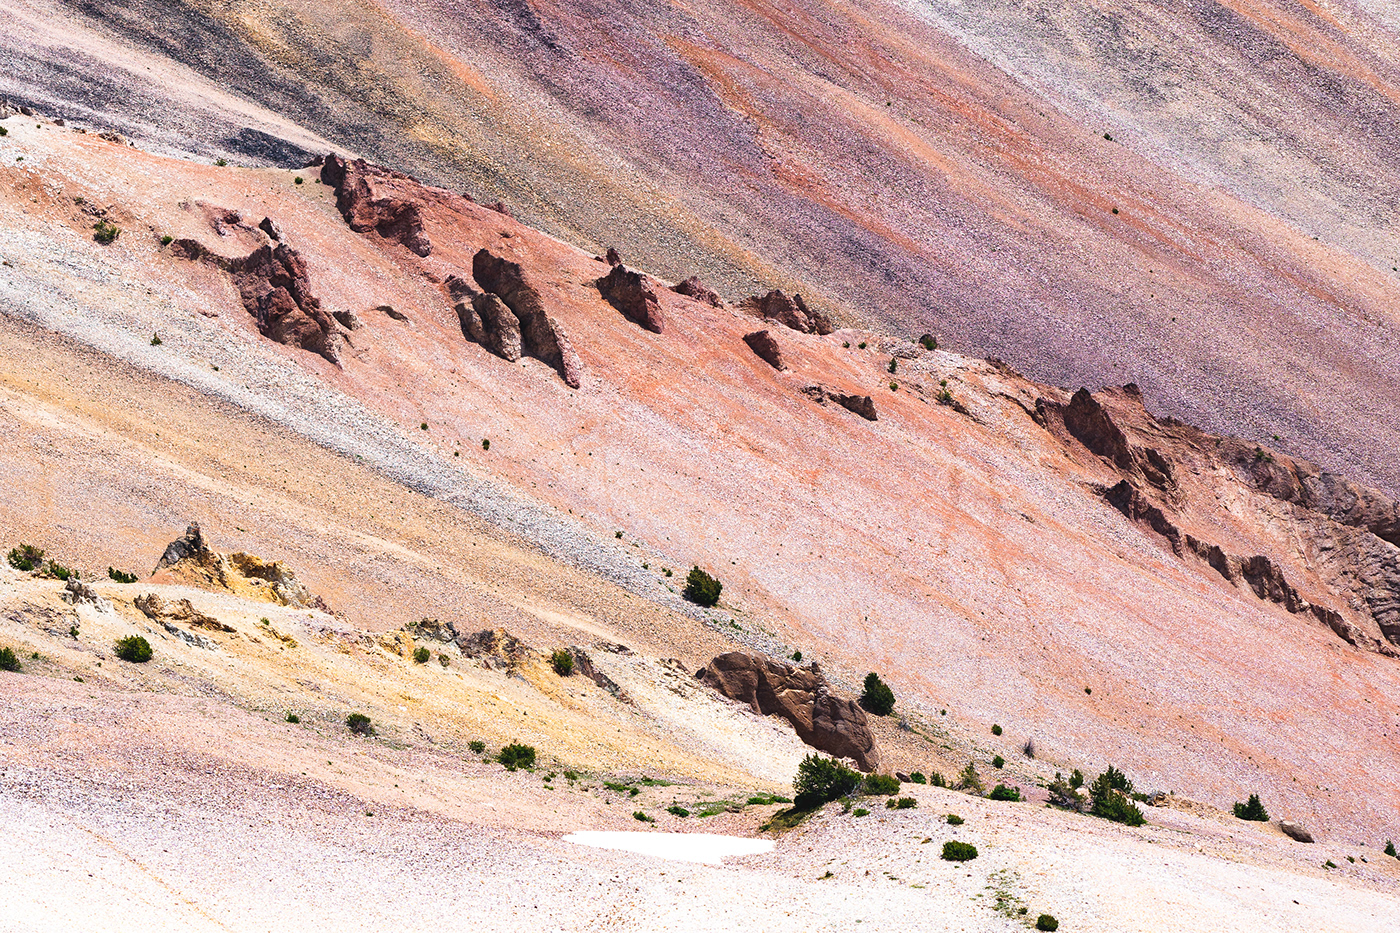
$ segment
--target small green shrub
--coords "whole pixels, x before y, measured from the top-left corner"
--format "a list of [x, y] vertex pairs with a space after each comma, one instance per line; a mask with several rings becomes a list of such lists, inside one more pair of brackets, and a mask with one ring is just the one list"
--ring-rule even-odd
[[948, 406], [954, 405], [955, 400], [950, 390], [945, 387], [941, 388], [937, 396], [937, 400], [941, 405]]
[[685, 599], [703, 607], [714, 607], [718, 603], [722, 588], [722, 584], [714, 577], [710, 575], [697, 566], [693, 566], [687, 577], [687, 581], [682, 594]]
[[167, 234], [161, 237], [160, 242], [162, 246], [169, 246], [173, 241], [173, 236]]
[[868, 712], [879, 716], [890, 715], [895, 705], [895, 697], [892, 691], [875, 672], [870, 672], [865, 677], [863, 691], [859, 699], [859, 705]]
[[1017, 802], [1021, 802], [1022, 798], [1019, 789], [1002, 784], [997, 784], [988, 795], [988, 799], [998, 801]]
[[891, 799], [887, 801], [887, 808], [903, 810], [917, 808], [917, 800], [912, 797], [900, 797], [897, 799]]
[[1329, 859], [1323, 863], [1323, 867], [1329, 869], [1336, 869], [1338, 866]]
[[1081, 812], [1085, 809], [1086, 801], [1084, 796], [1078, 791], [1078, 787], [1082, 786], [1083, 780], [1082, 774], [1077, 769], [1068, 781], [1057, 771], [1055, 778], [1047, 787], [1051, 805], [1064, 809]]
[[490, 439], [482, 439], [482, 447], [483, 451], [490, 451]]
[[1084, 783], [1084, 776], [1081, 770], [1077, 768], [1073, 770], [1069, 779], [1069, 786], [1076, 789], [1082, 787]]
[[13, 672], [18, 672], [22, 669], [22, 665], [12, 648], [7, 647], [0, 647], [0, 671]]
[[99, 220], [93, 227], [94, 233], [93, 237], [96, 242], [104, 245], [108, 245], [114, 242], [120, 235], [122, 231], [120, 229], [104, 220]]
[[0, 125], [0, 137], [7, 136], [8, 134], [8, 129]]
[[947, 788], [947, 783], [945, 778], [941, 773], [935, 771], [930, 774], [929, 779], [930, 786], [942, 788]]
[[956, 789], [979, 796], [985, 792], [985, 787], [975, 767], [975, 763], [970, 761], [960, 774]]
[[865, 794], [889, 796], [897, 794], [900, 788], [900, 780], [888, 774], [873, 774], [865, 775], [863, 782], [863, 790]]
[[1130, 799], [1133, 789], [1132, 783], [1123, 773], [1111, 766], [1090, 785], [1090, 814], [1131, 826], [1139, 826], [1145, 824], [1145, 819], [1140, 809]]
[[1045, 931], [1045, 933], [1051, 933], [1058, 930], [1059, 925], [1057, 919], [1048, 914], [1042, 914], [1037, 917], [1035, 925], [1036, 931]]
[[891, 374], [895, 374], [897, 371], [897, 358], [892, 357], [887, 365], [887, 371]]
[[294, 179], [294, 184], [298, 185], [302, 185], [304, 182], [304, 178], [301, 176], [296, 176]]
[[1235, 803], [1233, 807], [1234, 816], [1239, 819], [1249, 821], [1266, 822], [1270, 819], [1268, 814], [1257, 794], [1251, 794], [1247, 803]]
[[223, 158], [218, 158], [214, 164], [218, 167], [226, 167], [228, 164], [227, 160]]
[[927, 779], [923, 773], [916, 771], [910, 775], [911, 783], [922, 784], [927, 784]]
[[974, 845], [954, 840], [949, 840], [944, 843], [941, 856], [943, 860], [958, 862], [968, 861], [978, 857], [978, 851]]
[[790, 657], [794, 662], [801, 662], [803, 656], [801, 650], [795, 650]]
[[130, 635], [116, 641], [115, 646], [115, 654], [119, 659], [132, 663], [145, 663], [151, 660], [153, 656], [152, 648], [149, 643], [144, 637], [137, 635]]
[[439, 653], [438, 657], [438, 661], [441, 667], [446, 668], [450, 666], [450, 658], [444, 653]]
[[150, 343], [150, 345], [155, 346], [159, 346], [163, 344], [162, 340], [157, 333], [152, 336]]
[[468, 743], [469, 750], [477, 754], [482, 754], [485, 750], [485, 743], [480, 740], [473, 740]]
[[415, 649], [413, 656], [413, 662], [420, 664], [426, 664], [431, 658], [431, 651], [426, 647], [420, 646]]
[[861, 817], [869, 815], [871, 811], [865, 808], [855, 808], [852, 812], [855, 817]]
[[633, 818], [642, 822], [654, 823], [655, 819], [646, 814], [642, 811], [638, 810], [633, 812]]
[[919, 342], [927, 351], [932, 351], [936, 350], [938, 346], [937, 341], [931, 334], [926, 334], [921, 336]]
[[126, 584], [137, 583], [138, 577], [134, 574], [119, 571], [109, 566], [108, 571], [109, 578], [116, 582]]
[[809, 753], [801, 762], [793, 784], [795, 792], [795, 807], [799, 810], [811, 810], [825, 803], [854, 793], [861, 783], [861, 775], [832, 758]]
[[375, 731], [371, 720], [367, 715], [356, 712], [348, 714], [345, 720], [345, 724], [351, 733], [357, 735], [366, 736], [373, 735]]
[[994, 724], [991, 728], [991, 734], [995, 736], [1000, 736], [1004, 733], [1002, 727], [998, 724]]
[[960, 815], [954, 814], [948, 814], [945, 821], [952, 826], [962, 825], [966, 822]]
[[10, 549], [7, 559], [9, 564], [15, 569], [26, 572], [32, 572], [42, 566], [45, 552], [28, 544], [21, 543], [18, 547]]
[[1388, 840], [1383, 851], [1385, 855], [1393, 857], [1400, 858], [1400, 853], [1399, 855], [1393, 842]]
[[863, 350], [867, 348], [867, 342], [863, 341], [858, 344], [858, 348]]
[[536, 754], [534, 747], [522, 744], [513, 743], [502, 748], [497, 760], [511, 772], [521, 768], [531, 769], [535, 766]]
[[679, 805], [675, 805], [673, 804], [667, 808], [667, 812], [668, 812], [678, 817], [687, 817], [690, 815], [690, 811]]
[[550, 659], [551, 666], [557, 675], [563, 677], [572, 675], [574, 668], [574, 660], [571, 654], [565, 649], [557, 649], [552, 652]]
[[286, 722], [292, 724], [299, 724], [301, 721], [299, 715], [289, 711], [284, 716]]
[[577, 781], [580, 776], [577, 772], [571, 770], [567, 770], [563, 772], [564, 777], [569, 781]]
[[993, 767], [997, 769], [1001, 769], [1005, 766], [1005, 761], [1003, 757], [997, 754], [992, 760]]
[[428, 426], [426, 422], [424, 422], [420, 424], [420, 430], [426, 431], [428, 430]]

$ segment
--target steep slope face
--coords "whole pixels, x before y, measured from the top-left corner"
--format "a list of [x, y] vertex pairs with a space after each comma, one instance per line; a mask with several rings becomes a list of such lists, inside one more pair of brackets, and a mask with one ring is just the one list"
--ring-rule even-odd
[[[990, 0], [961, 5], [709, 4], [702, 7], [649, 4], [531, 3], [187, 2], [35, 4], [66, 24], [75, 48], [135, 47], [173, 60], [356, 151], [488, 201], [503, 199], [524, 219], [591, 247], [617, 244], [644, 266], [676, 279], [698, 271], [733, 298], [775, 284], [799, 291], [847, 321], [937, 333], [953, 346], [1006, 359], [1038, 379], [1074, 385], [1137, 382], [1164, 411], [1213, 430], [1258, 439], [1279, 435], [1292, 451], [1400, 494], [1396, 345], [1395, 155], [1385, 143], [1397, 121], [1394, 22], [1361, 4], [1329, 12], [1290, 4], [1083, 2], [1049, 9]], [[8, 40], [34, 69], [2, 86], [25, 100], [54, 85], [55, 48], [21, 36]]]
[[[1395, 725], [1400, 707], [1400, 664], [1382, 654], [1384, 605], [1351, 604], [1363, 567], [1342, 548], [1323, 554], [1323, 534], [1368, 533], [1367, 551], [1391, 562], [1386, 497], [1329, 480], [1291, 506], [1284, 482], [1248, 472], [1254, 448], [1154, 421], [1136, 400], [1084, 399], [1023, 379], [1007, 367], [850, 329], [823, 336], [765, 322], [788, 369], [777, 370], [746, 343], [759, 313], [695, 300], [656, 283], [664, 333], [639, 326], [598, 293], [608, 263], [462, 197], [399, 180], [398, 196], [415, 199], [431, 250], [425, 257], [377, 229], [351, 230], [327, 185], [295, 183], [293, 173], [200, 166], [152, 156], [73, 132], [15, 127], [27, 161], [8, 168], [0, 246], [11, 263], [0, 278], [8, 317], [92, 347], [109, 367], [159, 373], [184, 385], [133, 389], [143, 408], [104, 413], [132, 446], [116, 466], [17, 427], [13, 461], [50, 488], [100, 488], [111, 501], [148, 503], [138, 451], [158, 450], [161, 488], [216, 505], [221, 526], [241, 527], [250, 509], [312, 588], [368, 626], [396, 627], [411, 597], [415, 616], [454, 617], [463, 586], [504, 618], [525, 617], [541, 631], [614, 613], [663, 646], [673, 619], [698, 619], [771, 652], [814, 657], [844, 694], [872, 667], [892, 684], [912, 722], [932, 723], [984, 757], [1016, 758], [1027, 738], [1054, 768], [1128, 766], [1141, 786], [1176, 789], [1222, 806], [1256, 792], [1339, 838], [1397, 835]], [[340, 365], [262, 337], [226, 275], [169, 255], [162, 230], [217, 247], [225, 237], [198, 202], [272, 220], [301, 256], [322, 307], [361, 322]], [[458, 281], [486, 290], [503, 262], [517, 264], [544, 316], [565, 330], [580, 364], [577, 388], [540, 358], [505, 359], [463, 335]], [[1130, 477], [1177, 528], [1235, 558], [1266, 557], [1296, 593], [1376, 641], [1347, 642], [1327, 620], [1260, 596], [1242, 570], [1239, 585], [1205, 559], [1182, 559], [1102, 495]], [[160, 504], [102, 512], [71, 496], [32, 496], [23, 483], [6, 491], [15, 526], [97, 552], [150, 507], [167, 535], [194, 515]], [[17, 326], [5, 345], [10, 389], [40, 425], [45, 411], [74, 405], [60, 371], [89, 384], [82, 367], [40, 366], [33, 331]], [[521, 553], [505, 577], [525, 593], [507, 597], [495, 576], [506, 566], [474, 555], [484, 523], [509, 527], [576, 571]], [[722, 610], [708, 615], [680, 601], [678, 578], [697, 563], [724, 581]], [[76, 199], [101, 208], [127, 231], [108, 247], [94, 242]], [[278, 452], [284, 432], [344, 455], [345, 481], [298, 440], [295, 459]], [[1277, 458], [1301, 488], [1322, 477], [1313, 467]], [[929, 763], [884, 746], [881, 759], [901, 771]], [[161, 393], [212, 403], [183, 402], [162, 425]], [[603, 591], [572, 589], [594, 575], [611, 581]], [[1059, 431], [1045, 411], [1078, 410]], [[198, 482], [177, 482], [185, 462], [198, 463]], [[300, 458], [317, 465], [301, 482]]]

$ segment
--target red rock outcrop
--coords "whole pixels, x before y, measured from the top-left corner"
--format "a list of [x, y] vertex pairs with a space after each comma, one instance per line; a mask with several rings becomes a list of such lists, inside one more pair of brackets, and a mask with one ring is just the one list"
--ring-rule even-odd
[[821, 312], [814, 312], [808, 308], [800, 294], [796, 294], [790, 297], [780, 289], [775, 289], [762, 297], [754, 296], [747, 300], [744, 305], [755, 310], [763, 317], [803, 333], [825, 335], [833, 333], [834, 327], [828, 316]]
[[478, 291], [463, 279], [455, 275], [448, 278], [446, 284], [455, 303], [454, 307], [463, 335], [496, 355], [513, 362], [520, 359], [522, 351], [520, 321], [498, 295]]
[[556, 369], [570, 388], [577, 388], [581, 385], [582, 365], [559, 322], [547, 316], [539, 292], [529, 284], [519, 264], [495, 255], [483, 248], [473, 256], [473, 277], [484, 290], [497, 296], [515, 316], [519, 323], [523, 351]]
[[781, 349], [776, 340], [768, 330], [761, 330], [743, 336], [743, 340], [755, 354], [777, 370], [782, 371], [788, 368], [784, 360]]
[[843, 393], [818, 385], [811, 385], [802, 389], [803, 393], [818, 403], [824, 405], [831, 401], [869, 421], [878, 421], [877, 412], [871, 397], [867, 395], [859, 395]]
[[[629, 320], [654, 333], [661, 334], [664, 330], [664, 319], [657, 294], [648, 276], [623, 264], [618, 260], [607, 275], [598, 279], [596, 284], [601, 295]], [[609, 263], [616, 254], [616, 250], [609, 250]]]
[[335, 188], [337, 199], [337, 207], [351, 229], [360, 233], [375, 231], [381, 236], [399, 242], [421, 258], [431, 253], [431, 244], [423, 229], [422, 214], [417, 204], [407, 199], [385, 195], [375, 191], [376, 182], [382, 179], [412, 180], [407, 175], [367, 163], [361, 159], [349, 161], [331, 153], [324, 160], [321, 171], [321, 181]]
[[275, 247], [263, 246], [246, 257], [229, 260], [228, 268], [246, 309], [255, 319], [259, 330], [263, 335], [280, 343], [317, 353], [332, 363], [339, 364], [339, 350], [343, 339], [330, 315], [322, 309], [320, 301], [312, 294], [304, 260], [293, 248], [282, 242]]
[[673, 291], [682, 295], [717, 308], [724, 308], [724, 302], [719, 294], [707, 286], [696, 276], [692, 276], [674, 286]]
[[860, 769], [869, 772], [879, 768], [880, 756], [865, 713], [856, 702], [832, 696], [818, 666], [799, 668], [752, 653], [737, 651], [717, 656], [697, 674], [698, 678], [725, 696], [748, 704], [753, 711], [762, 715], [778, 715], [789, 722], [803, 742], [835, 757], [852, 759]]

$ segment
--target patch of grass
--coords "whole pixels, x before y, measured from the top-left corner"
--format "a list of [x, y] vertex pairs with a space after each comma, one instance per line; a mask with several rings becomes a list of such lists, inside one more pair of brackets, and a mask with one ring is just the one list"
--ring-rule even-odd
[[659, 786], [663, 787], [670, 786], [674, 786], [675, 782], [644, 776], [642, 776], [637, 783], [639, 783], [644, 786]]
[[682, 594], [685, 599], [697, 605], [704, 607], [714, 607], [718, 602], [722, 589], [722, 585], [719, 580], [705, 572], [697, 566], [693, 566], [687, 577], [687, 581]]
[[473, 753], [482, 754], [485, 750], [485, 743], [480, 740], [473, 740], [468, 743], [468, 747]]
[[667, 812], [682, 818], [690, 816], [690, 811], [683, 807], [677, 804], [673, 804], [667, 808]]
[[514, 771], [520, 768], [530, 769], [534, 768], [536, 760], [536, 749], [532, 746], [516, 743], [511, 743], [503, 748], [497, 757], [498, 761], [510, 771]]
[[135, 574], [119, 571], [109, 566], [108, 571], [109, 578], [116, 582], [126, 584], [130, 584], [138, 582], [138, 578]]
[[367, 715], [357, 712], [346, 715], [345, 724], [351, 733], [356, 735], [367, 736], [375, 734], [375, 730], [371, 720]]
[[861, 707], [872, 714], [883, 716], [891, 713], [895, 705], [895, 697], [892, 691], [875, 672], [869, 672], [864, 679], [863, 690], [858, 702]]
[[1251, 794], [1246, 803], [1235, 803], [1233, 807], [1234, 816], [1239, 819], [1249, 821], [1266, 822], [1270, 819], [1268, 814], [1257, 794]]
[[153, 656], [152, 648], [149, 643], [144, 637], [137, 635], [131, 635], [115, 641], [115, 653], [118, 658], [129, 663], [145, 663], [150, 661]]
[[863, 792], [870, 795], [878, 795], [889, 796], [897, 794], [900, 788], [900, 780], [888, 774], [868, 774], [863, 781]]
[[571, 654], [565, 649], [555, 649], [550, 656], [550, 664], [557, 675], [564, 677], [572, 675], [574, 670], [574, 660]]
[[656, 822], [655, 818], [648, 815], [642, 811], [638, 810], [633, 812], [633, 818], [641, 822], [654, 823]]
[[22, 664], [11, 647], [5, 647], [0, 647], [0, 671], [11, 672], [20, 672], [22, 669]]
[[988, 799], [998, 801], [1017, 802], [1021, 802], [1022, 798], [1019, 789], [1002, 784], [998, 784], [988, 795]]
[[978, 857], [978, 851], [974, 845], [954, 840], [949, 840], [944, 843], [941, 855], [942, 860], [958, 862], [968, 861]]
[[42, 566], [45, 551], [28, 544], [21, 543], [18, 547], [11, 549], [7, 557], [8, 563], [15, 569], [26, 572], [32, 572]]
[[115, 241], [120, 235], [122, 231], [117, 227], [104, 220], [99, 220], [93, 227], [94, 232], [93, 239], [97, 242], [104, 245], [109, 245]]

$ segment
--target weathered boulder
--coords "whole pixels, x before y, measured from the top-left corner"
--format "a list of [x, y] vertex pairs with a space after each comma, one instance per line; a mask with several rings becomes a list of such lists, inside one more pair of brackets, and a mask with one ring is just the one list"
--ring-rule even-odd
[[622, 264], [622, 260], [618, 251], [615, 247], [609, 247], [606, 252], [605, 257], [605, 261], [611, 266], [617, 266]]
[[348, 309], [332, 312], [333, 318], [347, 330], [352, 331], [356, 330], [363, 326], [360, 318]]
[[[629, 320], [654, 333], [661, 334], [664, 330], [664, 319], [658, 297], [649, 277], [638, 271], [629, 268], [620, 262], [613, 265], [609, 274], [598, 279], [596, 284], [601, 295]], [[610, 249], [609, 262], [616, 252]]]
[[567, 338], [560, 323], [546, 314], [540, 294], [527, 280], [520, 264], [496, 256], [483, 247], [473, 257], [473, 276], [482, 289], [499, 297], [519, 321], [522, 351], [552, 366], [572, 389], [581, 386], [582, 364]]
[[72, 577], [66, 582], [64, 590], [59, 594], [63, 601], [74, 606], [86, 604], [92, 606], [100, 611], [111, 610], [112, 606], [109, 601], [101, 597], [97, 593], [90, 585], [83, 583], [76, 577]]
[[803, 388], [803, 393], [818, 403], [824, 405], [831, 401], [867, 420], [872, 421], [877, 421], [877, 412], [871, 397], [838, 392], [819, 385], [813, 385]]
[[265, 216], [258, 225], [258, 228], [268, 235], [270, 239], [276, 242], [281, 242], [283, 239], [283, 235], [279, 225], [269, 217]]
[[165, 572], [172, 580], [209, 589], [225, 590], [246, 597], [297, 608], [316, 608], [329, 611], [323, 600], [309, 591], [285, 564], [240, 552], [224, 555], [209, 548], [197, 523], [191, 523], [183, 536], [169, 544], [153, 573]]
[[689, 297], [696, 301], [707, 304], [717, 308], [724, 308], [724, 302], [720, 295], [701, 282], [698, 277], [693, 276], [673, 286], [673, 291], [684, 296]]
[[780, 348], [776, 340], [768, 330], [761, 330], [743, 336], [743, 340], [756, 355], [777, 370], [782, 371], [788, 368], [785, 362]]
[[456, 643], [459, 635], [453, 622], [443, 622], [437, 619], [424, 618], [404, 625], [402, 629], [412, 637], [437, 641], [443, 643]]
[[246, 309], [254, 317], [260, 333], [278, 342], [317, 353], [332, 363], [338, 364], [341, 338], [330, 315], [322, 309], [320, 302], [311, 292], [306, 265], [300, 254], [284, 242], [275, 247], [263, 246], [246, 257], [229, 260], [228, 268]]
[[170, 567], [185, 560], [191, 560], [201, 564], [211, 559], [213, 553], [205, 541], [199, 524], [193, 522], [188, 525], [185, 533], [168, 545], [157, 564], [153, 573]]
[[478, 661], [483, 667], [510, 672], [531, 664], [541, 663], [545, 656], [500, 628], [492, 630], [484, 630], [459, 636], [456, 642], [464, 657]]
[[1295, 822], [1287, 820], [1280, 820], [1278, 826], [1283, 833], [1296, 841], [1303, 843], [1314, 843], [1314, 837], [1302, 826]]
[[808, 308], [800, 294], [796, 294], [790, 297], [780, 289], [775, 289], [762, 297], [754, 296], [745, 303], [756, 310], [765, 318], [801, 332], [825, 335], [830, 334], [834, 329], [831, 321], [824, 313], [814, 312]]
[[418, 256], [425, 257], [431, 253], [431, 244], [424, 231], [421, 210], [417, 204], [407, 199], [381, 194], [375, 190], [376, 181], [386, 179], [410, 180], [408, 176], [361, 160], [346, 161], [333, 153], [324, 159], [321, 172], [321, 181], [335, 188], [338, 209], [352, 230], [359, 233], [374, 231], [384, 238], [398, 241]]
[[136, 608], [152, 620], [159, 622], [183, 622], [192, 627], [224, 632], [233, 632], [233, 628], [195, 609], [189, 599], [167, 601], [153, 592], [136, 597], [133, 602]]
[[880, 758], [866, 715], [856, 702], [832, 696], [818, 666], [800, 668], [753, 653], [737, 651], [717, 656], [697, 674], [698, 678], [725, 696], [748, 704], [758, 714], [780, 716], [789, 722], [804, 743], [836, 757], [852, 759], [860, 769], [868, 772], [878, 769]]

